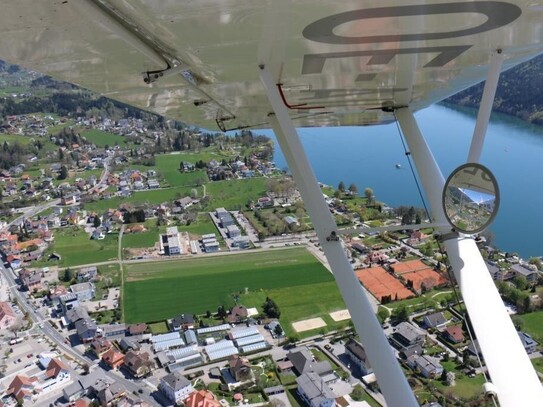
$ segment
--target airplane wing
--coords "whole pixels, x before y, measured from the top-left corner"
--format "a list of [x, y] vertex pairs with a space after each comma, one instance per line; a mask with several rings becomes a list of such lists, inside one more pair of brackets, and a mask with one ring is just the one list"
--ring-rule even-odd
[[421, 109], [484, 79], [491, 54], [497, 49], [503, 50], [505, 69], [543, 52], [542, 27], [543, 7], [532, 1], [448, 1], [394, 0], [376, 1], [284, 0], [204, 0], [200, 1], [148, 0], [7, 0], [0, 17], [0, 58], [81, 86], [120, 101], [201, 127], [224, 130], [251, 127], [269, 127], [268, 115], [270, 108], [258, 75], [258, 65], [265, 64], [272, 73], [295, 124], [299, 126], [336, 126], [377, 124], [394, 120], [389, 108], [409, 105], [412, 110]]

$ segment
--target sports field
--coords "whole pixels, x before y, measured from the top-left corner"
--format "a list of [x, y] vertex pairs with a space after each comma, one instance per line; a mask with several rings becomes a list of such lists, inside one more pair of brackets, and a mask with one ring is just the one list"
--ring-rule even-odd
[[287, 309], [294, 303], [304, 307], [293, 307], [298, 311], [291, 317], [296, 318], [301, 314], [305, 317], [323, 308], [327, 308], [327, 299], [332, 295], [331, 308], [327, 312], [344, 307], [331, 274], [309, 253], [304, 248], [286, 249], [184, 259], [173, 261], [131, 264], [125, 267], [124, 315], [126, 323], [157, 321], [183, 313], [202, 314], [208, 310], [215, 312], [219, 305], [232, 306], [234, 302], [231, 294], [245, 292], [245, 288], [256, 295], [251, 302], [251, 295], [243, 296], [241, 300], [245, 306], [260, 308], [267, 292], [278, 304], [284, 316], [290, 320]]
[[367, 290], [371, 292], [378, 301], [381, 301], [383, 296], [391, 296], [392, 300], [396, 299], [400, 300], [412, 297], [415, 295], [409, 290], [398, 280], [391, 275], [382, 267], [372, 267], [367, 269], [357, 270], [355, 273], [360, 282], [365, 286]]

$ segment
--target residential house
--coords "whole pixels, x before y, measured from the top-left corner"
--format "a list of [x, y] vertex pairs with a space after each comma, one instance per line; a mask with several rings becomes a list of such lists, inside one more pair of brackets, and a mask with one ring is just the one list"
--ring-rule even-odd
[[522, 276], [526, 278], [528, 282], [533, 282], [537, 281], [539, 274], [536, 267], [532, 265], [528, 264], [513, 264], [510, 269], [515, 275], [516, 276]]
[[63, 361], [57, 358], [52, 358], [48, 364], [45, 371], [40, 380], [39, 385], [42, 392], [49, 391], [55, 388], [60, 384], [70, 379], [70, 373], [69, 369]]
[[195, 391], [190, 394], [183, 402], [185, 407], [221, 407], [221, 405], [214, 394], [208, 390], [198, 390], [200, 391]]
[[62, 296], [67, 294], [68, 292], [66, 287], [62, 285], [58, 285], [51, 288], [50, 289], [49, 294], [49, 298], [51, 302], [51, 304], [55, 307], [60, 305], [61, 303], [61, 298]]
[[159, 388], [164, 394], [170, 402], [175, 403], [181, 402], [182, 400], [186, 399], [187, 396], [194, 391], [194, 390], [189, 380], [184, 377], [180, 371], [176, 371], [172, 373], [163, 377], [160, 381]]
[[114, 383], [114, 380], [103, 374], [103, 370], [98, 369], [91, 371], [88, 375], [82, 376], [77, 376], [74, 381], [63, 389], [63, 398], [69, 402], [73, 402], [92, 392], [96, 393], [106, 388]]
[[116, 382], [106, 388], [100, 389], [102, 390], [96, 392], [99, 401], [102, 406], [113, 406], [117, 405], [117, 402], [125, 396], [127, 392], [125, 388], [121, 385]]
[[75, 328], [78, 336], [83, 343], [91, 342], [96, 336], [97, 332], [97, 326], [92, 320], [88, 319], [79, 319], [75, 324]]
[[230, 323], [237, 323], [242, 322], [246, 320], [248, 316], [248, 312], [247, 308], [243, 305], [237, 305], [232, 308], [232, 309], [230, 313], [227, 317], [227, 321]]
[[111, 348], [103, 354], [101, 359], [104, 363], [105, 365], [111, 369], [118, 370], [120, 366], [124, 364], [125, 355], [117, 351], [113, 348]]
[[235, 247], [241, 249], [248, 249], [250, 246], [250, 238], [247, 236], [238, 236], [234, 238], [233, 237], [232, 247]]
[[[68, 311], [69, 311], [76, 308], [83, 308], [86, 314], [86, 308], [80, 306], [79, 302], [76, 295], [71, 292], [67, 292], [69, 293], [64, 294], [59, 297], [59, 302], [62, 310], [64, 314], [68, 315]], [[68, 317], [69, 322], [76, 322], [74, 321], [70, 321]], [[87, 316], [88, 318], [88, 313]]]
[[528, 354], [530, 354], [537, 351], [538, 342], [537, 342], [528, 334], [524, 332], [520, 331], [519, 330], [518, 334], [525, 349]]
[[65, 317], [68, 323], [71, 324], [75, 324], [77, 321], [85, 319], [89, 319], [90, 320], [87, 309], [84, 307], [78, 306], [70, 309], [65, 313]]
[[457, 325], [453, 326], [447, 327], [443, 333], [443, 335], [446, 339], [455, 344], [464, 342], [465, 341], [465, 337], [461, 326]]
[[77, 296], [78, 301], [83, 302], [81, 301], [93, 300], [95, 293], [95, 288], [93, 283], [89, 282], [85, 282], [83, 283], [75, 284], [70, 287], [71, 292]]
[[0, 301], [0, 329], [7, 329], [14, 325], [17, 319], [13, 311], [8, 303], [3, 301]]
[[441, 375], [443, 371], [443, 368], [439, 362], [438, 358], [431, 357], [427, 355], [421, 355], [423, 356], [415, 355], [411, 355], [407, 360], [407, 364], [413, 369], [418, 369], [423, 376], [427, 378], [435, 378]]
[[105, 338], [99, 337], [101, 338], [95, 338], [90, 344], [90, 348], [91, 352], [95, 354], [97, 358], [101, 359], [102, 357], [112, 346], [111, 342]]
[[42, 277], [41, 272], [31, 271], [24, 269], [19, 274], [23, 287], [30, 292], [36, 292], [42, 290], [42, 286], [41, 279]]
[[167, 234], [160, 235], [159, 244], [160, 242], [160, 250], [162, 254], [169, 255], [177, 255], [182, 253], [182, 249], [179, 232], [178, 233], [177, 227], [168, 227], [166, 233]]
[[189, 329], [193, 329], [195, 324], [195, 322], [192, 314], [185, 313], [177, 316], [172, 319], [171, 324], [171, 329], [174, 331], [184, 330]]
[[22, 263], [22, 261], [20, 257], [20, 255], [13, 254], [9, 254], [11, 255], [8, 255], [6, 260], [10, 265], [11, 268], [15, 270], [21, 267]]
[[238, 355], [231, 355], [228, 360], [229, 370], [232, 375], [237, 382], [244, 382], [253, 380], [254, 377], [248, 359], [241, 357]]
[[366, 353], [361, 343], [353, 339], [349, 339], [345, 345], [345, 352], [350, 358], [353, 363], [360, 368], [362, 377], [373, 372], [373, 369], [372, 369]]
[[90, 267], [86, 267], [79, 269], [76, 273], [76, 277], [78, 282], [85, 282], [92, 281], [98, 275], [98, 271], [96, 266], [92, 266]]
[[328, 373], [332, 372], [332, 367], [328, 361], [315, 361], [315, 358], [307, 348], [302, 348], [291, 351], [286, 355], [289, 361], [291, 361], [295, 370], [297, 371], [298, 375], [301, 375], [308, 372], [314, 372], [321, 376], [327, 375]]
[[443, 312], [435, 312], [437, 313], [433, 313], [425, 315], [423, 319], [423, 323], [426, 328], [440, 328], [447, 324], [447, 320], [444, 315]]
[[227, 231], [228, 237], [232, 239], [237, 237], [241, 236], [241, 231], [237, 225], [230, 225], [226, 227]]
[[98, 333], [102, 335], [100, 336], [107, 337], [115, 337], [124, 336], [126, 332], [126, 325], [124, 324], [114, 323], [116, 324], [103, 324], [98, 327]]
[[399, 354], [401, 358], [406, 359], [413, 355], [421, 355], [425, 352], [421, 344], [415, 344], [415, 345], [404, 347], [399, 351]]
[[139, 378], [144, 377], [150, 374], [155, 367], [154, 363], [147, 352], [138, 353], [133, 351], [128, 351], [125, 356], [124, 361], [124, 366], [135, 378]]
[[333, 407], [335, 404], [335, 394], [319, 375], [313, 372], [308, 372], [297, 378], [298, 387], [297, 391], [299, 395], [309, 407]]
[[120, 349], [125, 352], [132, 351], [138, 351], [141, 347], [140, 343], [138, 342], [137, 338], [133, 337], [125, 337], [120, 340], [119, 345]]
[[219, 220], [221, 227], [226, 228], [229, 226], [234, 225], [234, 221], [232, 217], [228, 211], [224, 208], [217, 208], [215, 212], [216, 216]]
[[138, 335], [144, 334], [147, 330], [148, 326], [144, 323], [140, 323], [136, 324], [133, 324], [128, 326], [128, 333], [133, 336]]
[[98, 227], [92, 232], [91, 236], [91, 240], [101, 240], [105, 239], [105, 231], [103, 227]]
[[273, 200], [269, 197], [265, 196], [267, 197], [262, 197], [258, 199], [257, 204], [257, 206], [261, 208], [265, 208], [272, 207], [273, 205]]
[[295, 225], [295, 226], [299, 226], [300, 224], [298, 219], [296, 216], [288, 215], [289, 216], [285, 216], [283, 219], [288, 226]]
[[425, 341], [425, 334], [411, 324], [407, 322], [400, 322], [394, 330], [392, 337], [395, 342], [401, 347], [408, 347], [417, 344], [423, 345]]
[[35, 390], [38, 380], [34, 377], [29, 377], [22, 375], [16, 375], [14, 379], [10, 383], [7, 389], [5, 394], [13, 396], [17, 400], [21, 400], [24, 402], [28, 402], [32, 400], [33, 391]]

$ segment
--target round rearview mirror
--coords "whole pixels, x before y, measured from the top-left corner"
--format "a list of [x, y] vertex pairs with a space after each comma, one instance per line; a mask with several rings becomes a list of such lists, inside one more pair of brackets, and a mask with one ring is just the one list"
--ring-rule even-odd
[[446, 181], [442, 196], [442, 203], [445, 214], [448, 221], [455, 229], [463, 233], [470, 234], [477, 233], [485, 229], [493, 220], [498, 210], [499, 204], [499, 189], [496, 179], [489, 169], [480, 164], [473, 163], [469, 163], [461, 166], [453, 171]]

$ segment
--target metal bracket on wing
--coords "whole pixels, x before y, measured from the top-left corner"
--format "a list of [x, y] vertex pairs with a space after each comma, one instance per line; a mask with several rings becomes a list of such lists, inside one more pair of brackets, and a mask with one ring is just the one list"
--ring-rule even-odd
[[160, 70], [147, 71], [143, 73], [143, 79], [146, 84], [149, 84], [155, 82], [161, 78], [170, 76], [174, 75], [178, 73], [183, 75], [184, 72], [188, 72], [188, 66], [184, 64], [181, 64], [176, 66], [168, 66], [167, 68]]

